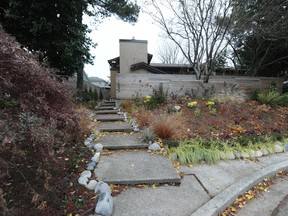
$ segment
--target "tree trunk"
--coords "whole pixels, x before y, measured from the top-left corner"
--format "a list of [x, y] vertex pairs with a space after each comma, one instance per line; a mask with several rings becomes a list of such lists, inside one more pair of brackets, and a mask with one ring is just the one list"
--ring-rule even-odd
[[80, 98], [82, 98], [83, 92], [83, 80], [84, 74], [83, 76], [84, 71], [83, 67], [81, 68], [77, 71], [77, 81], [76, 85], [77, 89], [77, 93]]

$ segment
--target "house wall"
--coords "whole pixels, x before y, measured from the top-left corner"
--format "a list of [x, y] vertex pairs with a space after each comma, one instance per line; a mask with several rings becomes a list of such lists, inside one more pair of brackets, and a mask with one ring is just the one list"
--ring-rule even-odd
[[115, 79], [116, 77], [116, 87], [115, 85], [116, 97], [118, 99], [131, 99], [137, 97], [142, 98], [153, 93], [153, 88], [158, 88], [162, 82], [164, 89], [168, 91], [168, 96], [177, 95], [178, 97], [182, 97], [191, 94], [192, 92], [197, 93], [203, 88], [209, 88], [214, 87], [216, 92], [220, 91], [230, 85], [230, 87], [236, 85], [238, 90], [242, 90], [247, 93], [254, 89], [267, 89], [270, 87], [271, 83], [275, 82], [279, 91], [281, 91], [283, 87], [283, 78], [252, 77], [234, 76], [212, 76], [207, 84], [202, 81], [196, 80], [195, 75], [178, 75], [156, 74], [143, 74], [135, 73], [125, 74], [117, 73]]
[[131, 72], [130, 67], [131, 65], [136, 63], [143, 62], [148, 63], [147, 54], [147, 47], [148, 41], [146, 40], [125, 40], [121, 39], [119, 40], [120, 46], [120, 73], [122, 74], [126, 74]]

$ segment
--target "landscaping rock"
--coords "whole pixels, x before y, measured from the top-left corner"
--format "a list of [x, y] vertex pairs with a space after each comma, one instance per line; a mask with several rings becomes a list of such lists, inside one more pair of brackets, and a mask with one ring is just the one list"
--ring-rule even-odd
[[100, 194], [98, 199], [96, 200], [97, 204], [96, 203], [95, 213], [98, 214], [105, 216], [111, 216], [113, 211], [113, 199], [111, 195], [112, 194], [106, 193], [105, 192]]
[[149, 145], [148, 149], [153, 151], [157, 151], [161, 150], [161, 147], [156, 143], [152, 143], [154, 144]]
[[227, 152], [226, 155], [227, 159], [230, 160], [234, 160], [235, 158], [235, 154], [234, 156], [233, 152]]
[[181, 107], [177, 105], [173, 106], [173, 111], [176, 111], [177, 112], [181, 110]]
[[261, 153], [262, 151], [263, 156], [265, 156], [269, 154], [268, 150], [264, 149], [261, 149]]
[[87, 176], [82, 176], [78, 178], [78, 183], [85, 186], [87, 185], [88, 180]]
[[284, 146], [285, 151], [288, 151], [288, 144], [287, 142]]
[[242, 155], [241, 152], [236, 152], [235, 155], [235, 157], [239, 159], [239, 157], [240, 159]]
[[111, 190], [108, 184], [102, 181], [99, 181], [96, 186], [94, 192], [97, 196], [98, 195], [102, 193], [107, 193], [111, 194]]
[[262, 151], [258, 150], [256, 151], [255, 152], [255, 157], [261, 157], [263, 155]]
[[100, 153], [101, 152], [96, 152], [98, 153], [95, 153], [93, 157], [92, 156], [91, 160], [96, 163], [99, 161]]
[[97, 181], [96, 180], [93, 180], [89, 181], [88, 185], [86, 185], [86, 188], [90, 190], [94, 190], [97, 184]]
[[246, 158], [250, 158], [249, 154], [245, 152], [242, 152], [241, 155], [241, 157], [245, 159]]
[[85, 139], [84, 144], [85, 146], [89, 146], [90, 145], [90, 141], [86, 140]]
[[90, 178], [92, 174], [91, 175], [91, 171], [86, 170], [81, 173], [81, 177], [85, 177]]
[[176, 161], [178, 158], [177, 154], [174, 152], [171, 157], [172, 162], [173, 161]]
[[96, 134], [92, 134], [88, 137], [92, 140], [94, 140], [95, 139], [97, 135]]
[[253, 159], [254, 158], [256, 157], [256, 152], [254, 150], [250, 150], [250, 155]]
[[276, 153], [280, 153], [283, 152], [284, 148], [281, 146], [277, 144], [275, 144], [274, 146], [274, 150]]
[[103, 145], [101, 143], [97, 143], [96, 145], [95, 143], [94, 150], [95, 148], [97, 152], [102, 153], [103, 149]]

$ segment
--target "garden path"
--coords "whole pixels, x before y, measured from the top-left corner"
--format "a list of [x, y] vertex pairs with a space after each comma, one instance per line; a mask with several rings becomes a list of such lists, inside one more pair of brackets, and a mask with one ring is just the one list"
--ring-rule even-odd
[[180, 177], [169, 159], [161, 155], [149, 153], [144, 149], [148, 147], [148, 144], [143, 142], [140, 137], [141, 136], [139, 132], [134, 132], [132, 126], [121, 115], [117, 115], [118, 111], [116, 108], [116, 103], [112, 101], [108, 101], [101, 103], [96, 112], [96, 119], [100, 122], [97, 129], [101, 132], [105, 132], [105, 135], [95, 142], [103, 144], [104, 149], [110, 149], [108, 154], [104, 154], [98, 163], [95, 172], [97, 179], [111, 184], [127, 184], [131, 185], [140, 184], [162, 184], [167, 183], [176, 184], [180, 184]]

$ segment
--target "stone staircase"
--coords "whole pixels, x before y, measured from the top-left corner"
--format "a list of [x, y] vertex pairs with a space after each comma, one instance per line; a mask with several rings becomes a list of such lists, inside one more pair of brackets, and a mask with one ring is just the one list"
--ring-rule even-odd
[[[99, 161], [95, 170], [95, 174], [98, 180], [103, 181], [109, 184], [127, 184], [131, 185], [140, 184], [160, 184], [169, 183], [180, 184], [180, 178], [169, 159], [161, 155], [153, 154], [147, 152], [148, 144], [143, 142], [141, 139], [141, 134], [134, 132], [132, 125], [126, 122], [124, 116], [119, 114], [115, 101], [105, 101], [100, 104], [96, 112], [96, 118], [99, 124], [97, 129], [101, 132], [107, 132], [107, 134], [94, 142], [97, 143], [101, 143], [105, 149], [110, 150], [112, 154], [108, 156], [102, 156], [100, 161]], [[118, 151], [120, 150], [126, 150], [124, 151]]]

